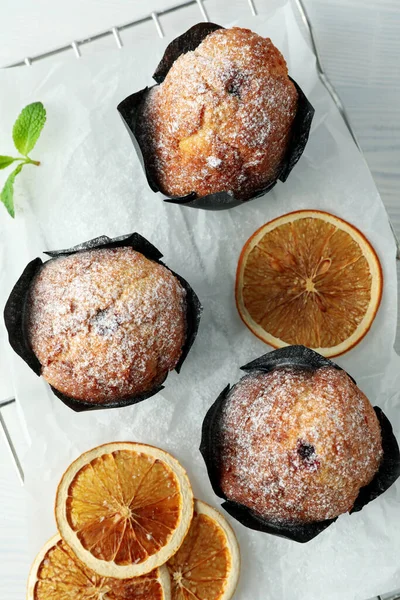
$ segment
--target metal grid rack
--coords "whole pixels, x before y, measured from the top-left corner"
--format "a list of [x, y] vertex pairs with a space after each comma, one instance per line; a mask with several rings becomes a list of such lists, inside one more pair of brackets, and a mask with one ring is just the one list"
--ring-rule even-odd
[[[118, 48], [121, 49], [124, 45], [122, 37], [123, 32], [141, 24], [153, 21], [158, 35], [162, 39], [165, 35], [160, 21], [160, 17], [164, 16], [194, 5], [198, 6], [203, 21], [209, 21], [208, 13], [204, 4], [205, 0], [187, 0], [158, 12], [153, 12], [143, 17], [98, 33], [90, 37], [79, 40], [72, 41], [71, 43], [47, 52], [32, 57], [28, 57], [8, 66], [11, 67], [23, 66], [25, 65], [30, 66], [36, 62], [72, 50], [77, 58], [81, 58], [81, 47], [105, 38], [113, 37]], [[253, 0], [246, 0], [252, 15], [256, 17], [257, 11]]]
[[[43, 53], [18, 61], [7, 66], [7, 68], [26, 66], [31, 66], [38, 62], [72, 50], [78, 60], [82, 57], [81, 48], [105, 38], [113, 37], [117, 48], [121, 49], [124, 45], [122, 34], [126, 31], [145, 23], [153, 22], [158, 36], [163, 39], [165, 36], [160, 17], [170, 14], [188, 7], [197, 5], [203, 21], [210, 21], [205, 4], [206, 0], [185, 0], [185, 1], [158, 12], [154, 11], [143, 17], [127, 23], [102, 31], [87, 38], [72, 41], [71, 43]], [[340, 98], [325, 72], [323, 67], [312, 24], [302, 0], [294, 0], [316, 59], [316, 66], [319, 78], [328, 91], [336, 105], [357, 147], [362, 154], [362, 151], [350, 122], [348, 115]], [[389, 219], [390, 226], [395, 240], [397, 251], [396, 258], [400, 261], [400, 243], [392, 224]], [[256, 16], [258, 12], [254, 0], [244, 0], [247, 4], [252, 15]]]
[[[72, 51], [77, 59], [82, 59], [81, 49], [94, 42], [107, 38], [113, 38], [118, 49], [124, 46], [123, 33], [145, 23], [153, 22], [157, 35], [163, 39], [165, 35], [161, 22], [160, 17], [197, 5], [202, 21], [210, 21], [206, 6], [207, 0], [187, 0], [165, 9], [157, 12], [152, 12], [142, 18], [102, 31], [87, 38], [75, 40], [68, 44], [34, 56], [28, 57], [7, 66], [6, 68], [27, 66], [31, 67], [37, 62]], [[337, 107], [358, 149], [362, 151], [350, 122], [348, 115], [340, 98], [325, 72], [322, 63], [313, 27], [304, 4], [302, 0], [293, 0], [296, 6], [316, 59], [316, 66], [319, 78], [329, 93]], [[1, 410], [15, 402], [15, 398], [8, 398], [0, 402], [0, 425], [22, 484], [24, 481], [24, 471], [11, 435]], [[374, 597], [368, 600], [400, 600], [400, 589], [398, 591]], [[258, 13], [257, 8], [254, 0], [242, 0], [247, 3], [250, 13], [255, 17]], [[396, 258], [400, 261], [400, 242], [390, 222], [397, 249]]]

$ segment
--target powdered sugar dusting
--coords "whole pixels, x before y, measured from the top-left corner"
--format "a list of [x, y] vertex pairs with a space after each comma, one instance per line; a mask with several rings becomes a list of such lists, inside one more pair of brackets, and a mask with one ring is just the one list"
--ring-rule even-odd
[[209, 35], [196, 50], [180, 56], [170, 70], [164, 82], [150, 91], [145, 102], [142, 119], [138, 127], [138, 138], [155, 177], [164, 192], [171, 195], [184, 195], [193, 191], [201, 195], [223, 190], [232, 192], [238, 197], [249, 195], [275, 178], [288, 146], [291, 126], [297, 110], [297, 91], [288, 77], [286, 64], [282, 56], [269, 39], [265, 39], [247, 29], [233, 28], [225, 30], [218, 30]]
[[245, 504], [263, 516], [280, 521], [319, 521], [334, 517], [351, 509], [361, 487], [369, 483], [377, 471], [382, 455], [380, 427], [374, 411], [368, 400], [344, 372], [327, 366], [316, 371], [282, 368], [266, 374], [260, 373], [247, 375], [233, 388], [223, 409], [220, 440], [222, 488], [229, 499]]
[[147, 259], [131, 248], [123, 248], [94, 250], [56, 259], [46, 263], [32, 284], [28, 306], [28, 328], [31, 346], [41, 362], [43, 375], [55, 388], [75, 398], [96, 402], [125, 397], [151, 389], [166, 377], [167, 371], [174, 368], [179, 359], [185, 338], [185, 291], [176, 278], [167, 268]]
[[222, 161], [222, 160], [214, 156], [208, 156], [206, 160], [208, 166], [213, 167], [211, 168], [216, 168], [221, 165]]

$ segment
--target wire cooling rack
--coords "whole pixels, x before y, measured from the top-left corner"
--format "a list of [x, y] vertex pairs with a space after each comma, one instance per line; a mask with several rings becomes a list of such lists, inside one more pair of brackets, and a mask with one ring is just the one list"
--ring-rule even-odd
[[[185, 1], [157, 12], [152, 12], [145, 16], [135, 20], [100, 32], [87, 38], [73, 41], [69, 44], [54, 49], [19, 61], [9, 65], [5, 68], [20, 67], [31, 67], [40, 61], [67, 53], [73, 52], [77, 59], [82, 59], [82, 49], [90, 44], [106, 38], [113, 38], [118, 49], [124, 47], [123, 33], [145, 23], [153, 23], [157, 35], [161, 38], [166, 37], [160, 18], [166, 15], [177, 12], [183, 9], [197, 5], [202, 21], [210, 21], [206, 6], [207, 0], [185, 0]], [[324, 71], [312, 24], [302, 0], [293, 0], [303, 25], [316, 59], [316, 66], [319, 78], [330, 94], [338, 109], [358, 149], [362, 151], [350, 122], [348, 115], [338, 94]], [[20, 477], [23, 482], [24, 476], [22, 466], [3, 416], [1, 410], [16, 401], [12, 397], [0, 402], [0, 424], [5, 436]], [[255, 0], [243, 0], [243, 3], [248, 5], [248, 9], [254, 17], [258, 14]], [[400, 261], [400, 243], [391, 224], [397, 250], [396, 258]]]
[[[82, 48], [103, 39], [113, 37], [118, 50], [124, 46], [123, 36], [125, 32], [145, 23], [153, 22], [157, 35], [163, 39], [165, 35], [160, 18], [167, 15], [192, 6], [197, 6], [200, 12], [202, 20], [209, 21], [208, 13], [205, 4], [208, 0], [187, 0], [158, 12], [154, 11], [145, 16], [127, 23], [102, 31], [89, 37], [78, 40], [46, 52], [20, 60], [7, 66], [7, 68], [26, 66], [31, 66], [40, 61], [65, 53], [73, 52], [77, 59], [82, 58]], [[336, 105], [357, 147], [362, 155], [362, 150], [355, 134], [344, 106], [337, 92], [324, 71], [312, 24], [302, 0], [293, 0], [297, 9], [316, 59], [317, 72], [321, 81], [328, 91]], [[389, 219], [390, 225], [397, 248], [396, 258], [400, 261], [400, 243], [392, 224]], [[242, 0], [247, 3], [250, 11], [254, 17], [258, 14], [256, 5], [254, 0]]]
[[[75, 40], [70, 43], [40, 54], [25, 58], [9, 65], [5, 68], [20, 67], [32, 67], [36, 63], [56, 56], [73, 52], [77, 59], [82, 59], [82, 49], [95, 42], [108, 38], [113, 38], [118, 50], [124, 46], [124, 33], [140, 25], [153, 22], [156, 33], [162, 39], [165, 35], [161, 20], [162, 17], [197, 5], [202, 21], [209, 21], [206, 5], [208, 0], [187, 0], [174, 5], [158, 12], [154, 11], [145, 16], [127, 23], [105, 30], [83, 39]], [[339, 96], [324, 70], [312, 24], [302, 0], [292, 0], [296, 7], [305, 32], [316, 59], [316, 66], [319, 78], [329, 93], [337, 107], [357, 147], [362, 155], [362, 150], [352, 127], [349, 117]], [[15, 403], [15, 398], [8, 398], [0, 401], [0, 426], [2, 430], [20, 479], [24, 483], [24, 471], [12, 436], [6, 423], [2, 410], [6, 407]], [[374, 597], [368, 600], [400, 600], [400, 590]], [[258, 13], [255, 0], [243, 0], [248, 6], [249, 12], [256, 17]], [[400, 261], [400, 242], [389, 220], [397, 250], [396, 257]]]

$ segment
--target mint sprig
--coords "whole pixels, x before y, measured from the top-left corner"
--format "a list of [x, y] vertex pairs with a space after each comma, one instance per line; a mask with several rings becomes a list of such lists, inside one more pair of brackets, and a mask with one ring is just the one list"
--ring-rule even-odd
[[19, 162], [18, 166], [11, 173], [5, 183], [0, 195], [0, 200], [4, 205], [11, 217], [15, 218], [14, 199], [14, 183], [16, 178], [26, 164], [31, 164], [39, 167], [40, 162], [30, 158], [29, 154], [34, 148], [46, 121], [46, 110], [41, 102], [35, 102], [25, 107], [17, 118], [13, 128], [13, 139], [15, 147], [22, 156], [14, 157], [0, 155], [0, 170], [6, 168], [15, 162]]

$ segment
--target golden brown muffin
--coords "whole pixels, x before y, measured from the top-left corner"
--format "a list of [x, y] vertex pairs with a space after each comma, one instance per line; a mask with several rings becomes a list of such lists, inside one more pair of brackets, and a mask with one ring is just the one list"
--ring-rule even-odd
[[42, 366], [42, 375], [55, 388], [70, 397], [95, 403], [102, 403], [136, 396], [152, 389], [164, 380], [168, 372], [175, 367], [181, 355], [186, 333], [186, 310], [185, 291], [177, 279], [166, 267], [150, 260], [130, 247], [112, 249], [97, 249], [47, 261], [32, 283], [27, 306], [27, 328], [31, 346]]
[[314, 371], [286, 367], [267, 373], [254, 373], [244, 377], [232, 390], [223, 409], [221, 437], [221, 487], [228, 499], [245, 505], [258, 514], [272, 521], [289, 522], [313, 522], [333, 518], [351, 509], [361, 488], [371, 481], [378, 470], [383, 454], [379, 422], [369, 401], [344, 371], [327, 366]]
[[151, 89], [144, 103], [142, 116], [139, 120], [137, 134], [145, 158], [153, 177], [164, 194], [171, 196], [183, 196], [192, 192], [202, 196], [220, 191], [230, 192], [237, 198], [248, 198], [277, 178], [291, 138], [291, 128], [296, 114], [298, 93], [289, 77], [286, 63], [282, 55], [269, 39], [265, 39], [250, 30], [236, 28], [220, 29], [208, 35], [196, 50], [180, 56], [173, 65], [162, 84]]

